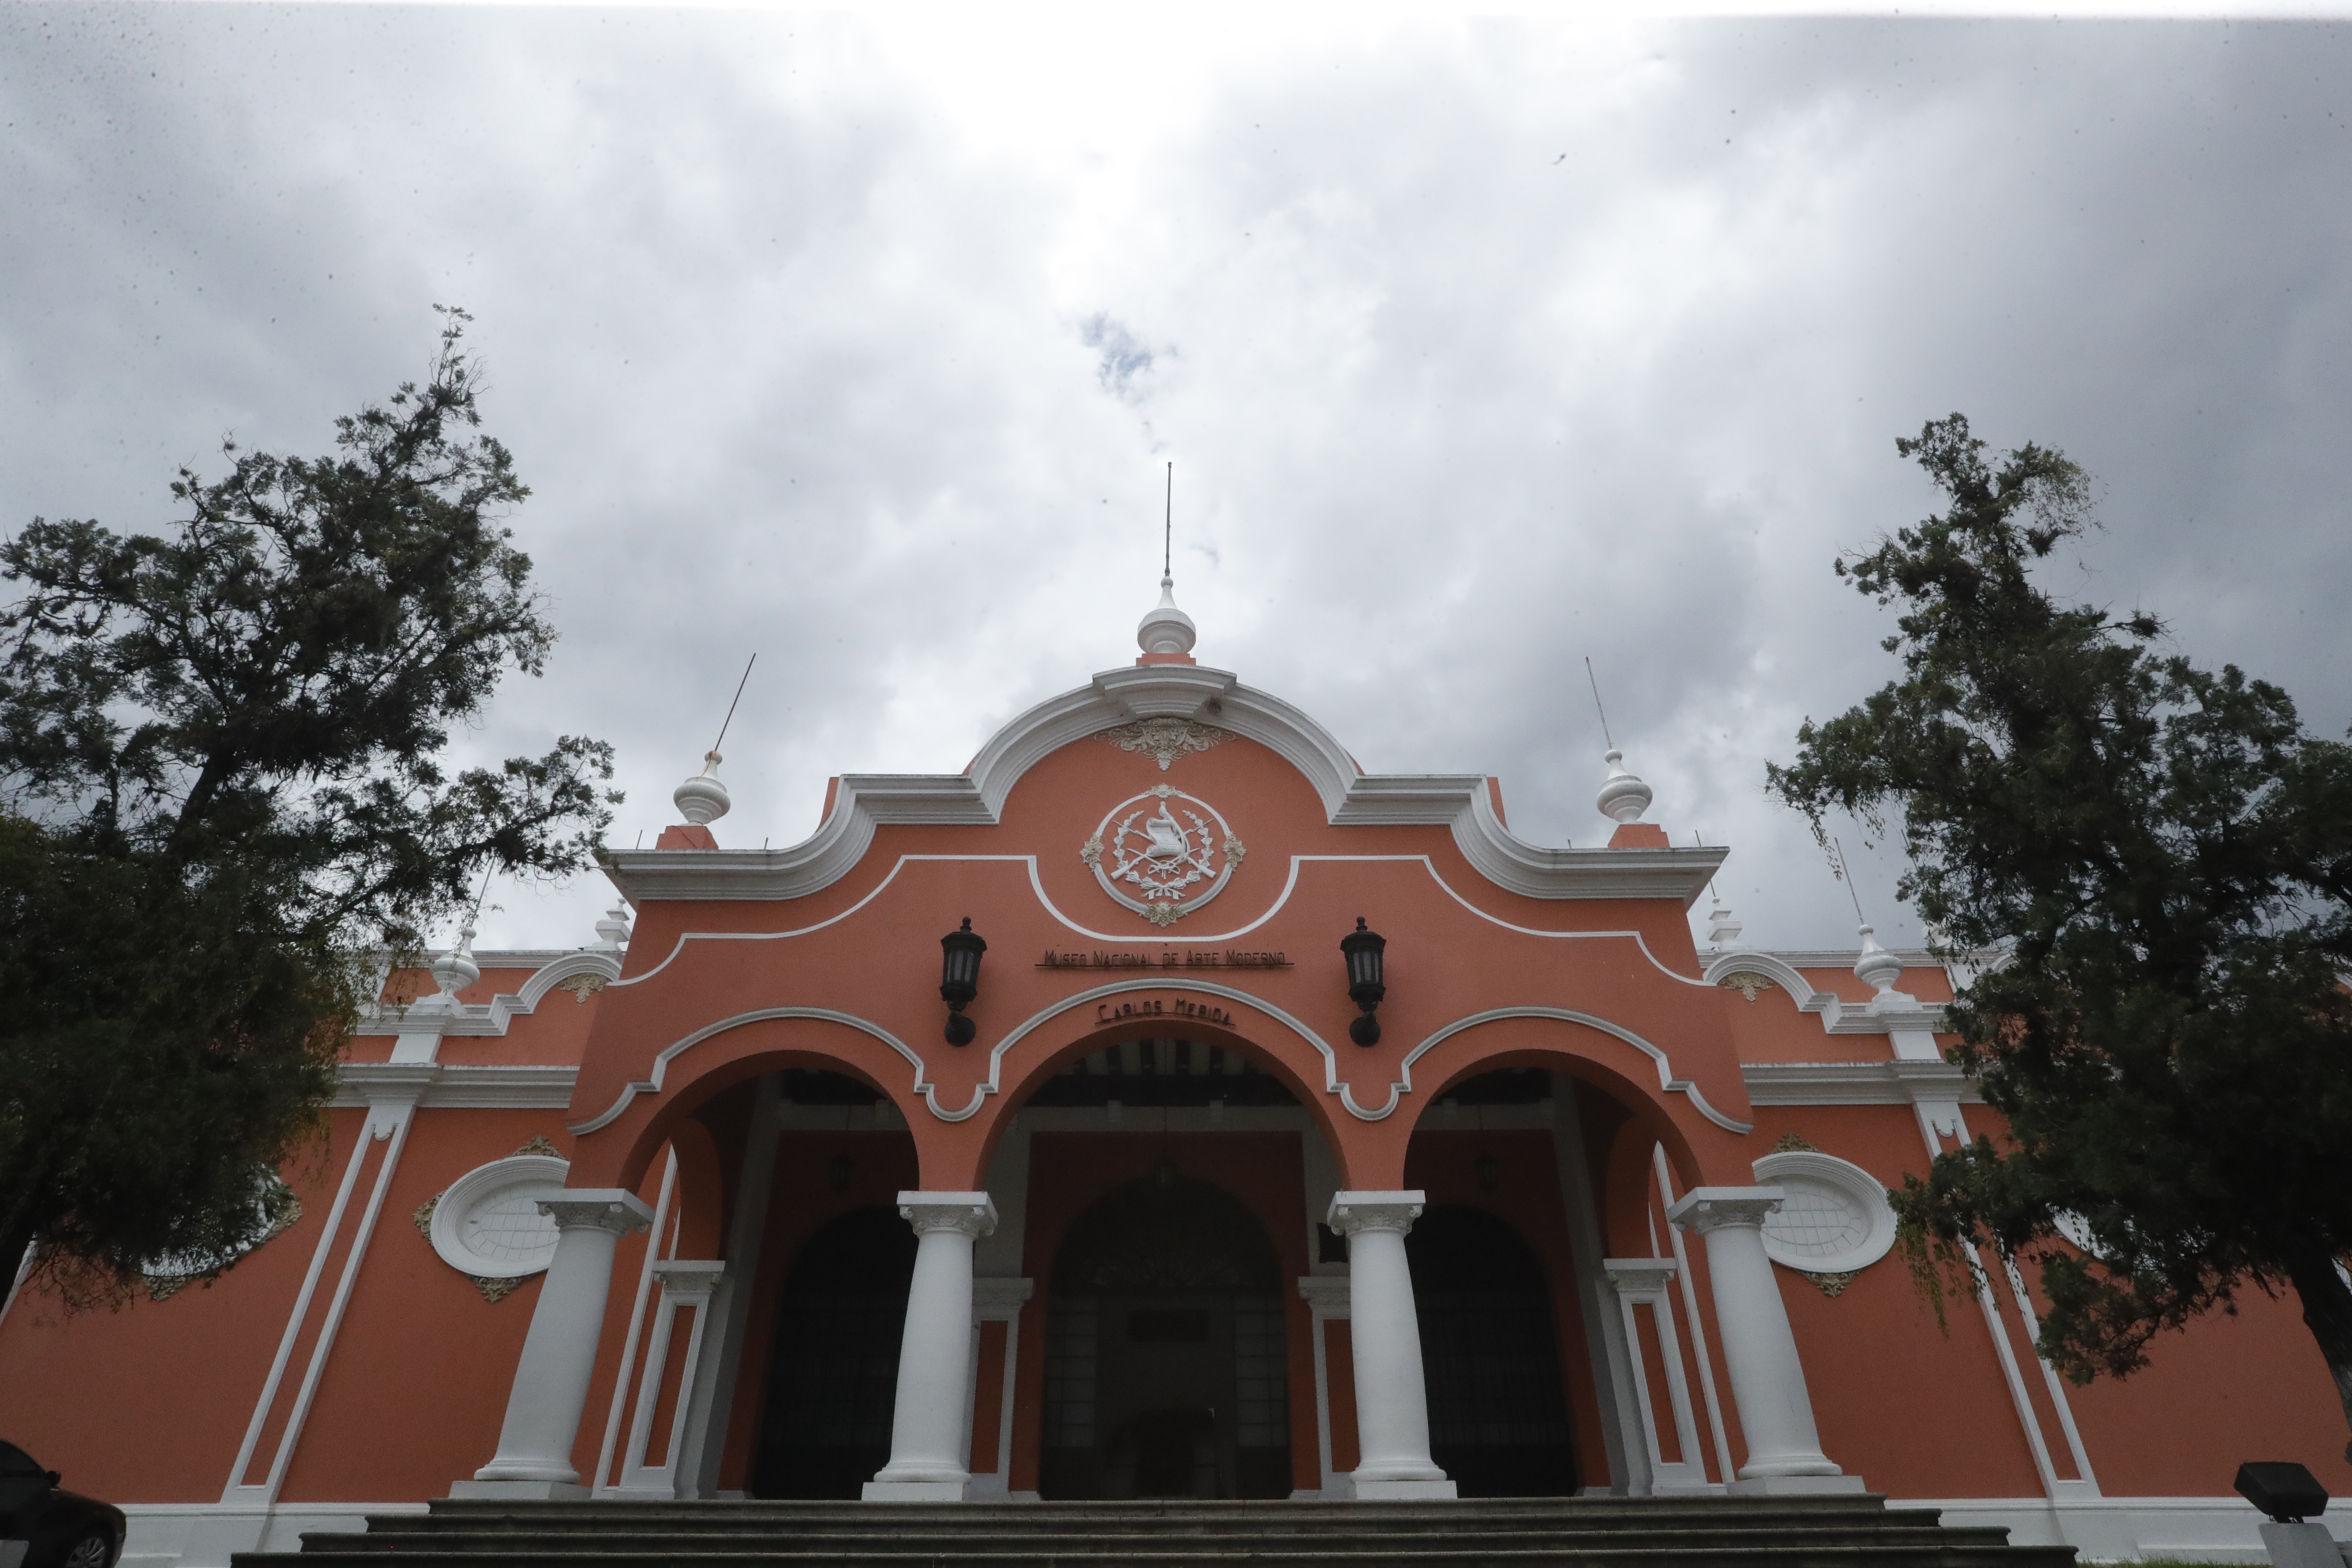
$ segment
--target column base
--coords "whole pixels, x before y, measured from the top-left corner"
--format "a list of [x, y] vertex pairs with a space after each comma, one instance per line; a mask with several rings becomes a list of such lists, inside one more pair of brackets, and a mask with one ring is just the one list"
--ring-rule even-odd
[[581, 1500], [591, 1497], [591, 1488], [579, 1482], [522, 1479], [468, 1479], [452, 1482], [447, 1494], [452, 1500]]
[[1866, 1493], [1869, 1489], [1863, 1477], [1843, 1474], [1770, 1476], [1736, 1479], [1725, 1489], [1732, 1496], [1818, 1495], [1858, 1495]]
[[1450, 1479], [1373, 1479], [1349, 1478], [1352, 1495], [1356, 1500], [1455, 1500], [1458, 1496], [1456, 1483]]
[[971, 1482], [967, 1480], [871, 1480], [864, 1484], [860, 1499], [865, 1501], [893, 1502], [953, 1502], [969, 1500]]

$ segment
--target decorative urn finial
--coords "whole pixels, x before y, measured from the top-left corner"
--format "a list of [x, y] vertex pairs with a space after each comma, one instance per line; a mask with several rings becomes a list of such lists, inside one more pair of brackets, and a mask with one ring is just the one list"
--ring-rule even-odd
[[1636, 822], [1652, 803], [1654, 794], [1645, 783], [1622, 766], [1622, 752], [1612, 747], [1604, 754], [1604, 761], [1610, 764], [1611, 772], [1596, 797], [1596, 805], [1601, 813], [1622, 825]]
[[703, 826], [727, 814], [731, 805], [728, 791], [715, 775], [715, 770], [723, 759], [715, 749], [706, 754], [704, 770], [680, 784], [674, 793], [674, 801], [686, 821], [692, 826]]
[[436, 957], [428, 967], [439, 988], [436, 995], [426, 1000], [424, 1005], [430, 1012], [454, 1012], [459, 1008], [457, 994], [479, 980], [481, 970], [472, 956], [472, 944], [478, 932], [469, 917], [454, 946]]
[[1904, 963], [1875, 942], [1873, 926], [1865, 922], [1857, 928], [1863, 942], [1863, 949], [1853, 968], [1853, 973], [1872, 986], [1876, 994], [1874, 1001], [1894, 996], [1894, 985], [1905, 971]]
[[1172, 595], [1172, 576], [1162, 576], [1160, 602], [1139, 623], [1137, 637], [1143, 654], [1151, 657], [1181, 657], [1189, 655], [1198, 637], [1195, 624], [1188, 615], [1176, 605]]

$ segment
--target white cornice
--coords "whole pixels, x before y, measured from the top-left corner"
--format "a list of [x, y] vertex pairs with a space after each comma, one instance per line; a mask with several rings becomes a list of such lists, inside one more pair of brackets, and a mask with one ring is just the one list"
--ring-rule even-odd
[[758, 850], [626, 850], [609, 853], [607, 872], [628, 900], [783, 900], [814, 894], [846, 875], [864, 855], [879, 824], [993, 826], [1013, 785], [1031, 766], [1062, 745], [1138, 719], [1170, 717], [1195, 720], [1263, 743], [1293, 764], [1316, 789], [1333, 825], [1447, 825], [1466, 859], [1489, 880], [1512, 892], [1540, 899], [1675, 898], [1689, 908], [1727, 854], [1724, 848], [1589, 849], [1539, 847], [1517, 838], [1496, 814], [1486, 779], [1479, 774], [1366, 775], [1330, 732], [1292, 704], [1244, 686], [1230, 672], [1196, 666], [1152, 665], [1112, 670], [1028, 710], [997, 731], [963, 773], [950, 775], [842, 775], [827, 818], [809, 839], [791, 847]]
[[[1913, 1033], [1932, 1034], [1945, 1026], [1941, 1005], [1923, 1005], [1912, 1003], [1889, 1007], [1847, 1002], [1831, 993], [1816, 990], [1789, 960], [1790, 955], [1748, 949], [1720, 951], [1707, 962], [1703, 976], [1709, 984], [1719, 984], [1727, 976], [1742, 973], [1761, 974], [1790, 994], [1801, 1012], [1821, 1016], [1825, 1034], [1841, 1035]], [[1841, 955], [1803, 953], [1795, 955], [1828, 967]], [[1852, 964], [1853, 954], [1843, 955], [1846, 967]]]
[[595, 950], [576, 950], [548, 954], [506, 952], [476, 956], [483, 969], [522, 967], [522, 960], [545, 959], [517, 993], [499, 993], [487, 1004], [460, 1004], [455, 1014], [432, 1012], [415, 1005], [403, 1008], [375, 1005], [352, 1031], [358, 1036], [494, 1037], [506, 1035], [514, 1017], [530, 1015], [551, 989], [568, 981], [588, 976], [594, 989], [619, 977], [621, 954]]
[[1960, 1068], [1944, 1061], [1884, 1061], [1757, 1064], [1743, 1064], [1742, 1072], [1751, 1104], [1759, 1106], [1888, 1104], [1912, 1104], [1922, 1100], [1984, 1103], [1975, 1085]]
[[337, 1087], [331, 1104], [338, 1108], [362, 1107], [389, 1096], [404, 1098], [413, 1094], [417, 1106], [431, 1109], [563, 1109], [569, 1107], [578, 1069], [572, 1065], [506, 1064], [470, 1066], [412, 1063], [345, 1063], [339, 1068]]

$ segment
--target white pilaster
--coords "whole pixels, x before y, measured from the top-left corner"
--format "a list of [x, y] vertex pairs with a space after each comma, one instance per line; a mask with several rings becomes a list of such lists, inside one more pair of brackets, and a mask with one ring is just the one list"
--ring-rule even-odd
[[862, 1490], [866, 1500], [901, 1501], [962, 1500], [971, 1494], [971, 1479], [965, 1461], [973, 1332], [973, 1247], [977, 1238], [994, 1230], [997, 1214], [986, 1192], [901, 1192], [898, 1210], [918, 1234], [919, 1243], [902, 1338], [890, 1460]]
[[1328, 1326], [1332, 1321], [1349, 1321], [1350, 1280], [1347, 1275], [1335, 1273], [1300, 1277], [1297, 1281], [1297, 1292], [1309, 1303], [1320, 1488], [1311, 1490], [1294, 1490], [1290, 1500], [1347, 1500], [1353, 1495], [1347, 1477], [1334, 1470]]
[[589, 1389], [607, 1300], [615, 1248], [620, 1237], [649, 1224], [652, 1211], [632, 1193], [619, 1189], [580, 1189], [537, 1205], [559, 1226], [559, 1243], [546, 1274], [517, 1368], [497, 1453], [472, 1479], [452, 1486], [452, 1497], [572, 1498], [589, 1494], [570, 1461]]
[[[723, 1261], [670, 1261], [654, 1263], [652, 1272], [661, 1293], [645, 1359], [621, 1479], [612, 1494], [625, 1498], [668, 1500], [680, 1497], [679, 1467], [685, 1435], [698, 1420], [698, 1364], [705, 1347], [713, 1300], [727, 1270]], [[668, 1373], [668, 1352], [681, 1310], [691, 1314], [668, 1433], [656, 1435], [652, 1424]], [[657, 1435], [665, 1458], [657, 1465], [646, 1462]]]
[[[1601, 1261], [1619, 1307], [1620, 1321], [1633, 1361], [1632, 1377], [1654, 1495], [1704, 1494], [1723, 1489], [1708, 1483], [1668, 1288], [1678, 1268], [1675, 1260], [1664, 1258], [1619, 1258]], [[1660, 1413], [1654, 1408], [1646, 1367], [1643, 1362], [1636, 1310], [1643, 1306], [1651, 1310], [1670, 1406], [1664, 1415], [1672, 1421], [1681, 1458], [1672, 1462], [1664, 1458]]]
[[1431, 1458], [1424, 1380], [1412, 1287], [1403, 1239], [1424, 1207], [1424, 1194], [1419, 1191], [1339, 1192], [1332, 1197], [1327, 1224], [1349, 1238], [1350, 1310], [1360, 1459], [1352, 1478], [1355, 1497], [1370, 1500], [1453, 1498], [1456, 1488]]
[[1764, 1218], [1781, 1205], [1782, 1189], [1768, 1187], [1696, 1187], [1667, 1209], [1667, 1219], [1676, 1226], [1699, 1233], [1706, 1244], [1712, 1294], [1733, 1394], [1749, 1457], [1728, 1489], [1734, 1492], [1861, 1492], [1863, 1479], [1845, 1475], [1822, 1451], [1801, 1359], [1760, 1230]]
[[[982, 1278], [975, 1279], [972, 1337], [975, 1353], [982, 1342], [982, 1326], [993, 1321], [1005, 1324], [1004, 1346], [996, 1373], [1000, 1393], [996, 1440], [996, 1467], [992, 1472], [972, 1472], [970, 1497], [1002, 1500], [1012, 1497], [1010, 1482], [1022, 1308], [1034, 1294], [1034, 1279]], [[984, 1366], [975, 1360], [971, 1379], [973, 1404]], [[1024, 1494], [1024, 1500], [1035, 1500], [1035, 1493]]]

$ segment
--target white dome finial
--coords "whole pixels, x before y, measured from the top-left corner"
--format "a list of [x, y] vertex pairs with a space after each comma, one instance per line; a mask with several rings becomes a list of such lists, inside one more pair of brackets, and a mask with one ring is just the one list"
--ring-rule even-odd
[[1613, 747], [1603, 755], [1612, 771], [1596, 797], [1596, 805], [1601, 813], [1622, 826], [1638, 820], [1652, 803], [1654, 792], [1645, 783], [1622, 766], [1622, 752]]
[[715, 775], [715, 770], [723, 759], [716, 749], [707, 753], [703, 771], [683, 782], [674, 792], [674, 802], [688, 823], [697, 826], [703, 826], [727, 814], [732, 805], [728, 792]]
[[1139, 645], [1145, 656], [1184, 656], [1190, 653], [1197, 639], [1196, 625], [1188, 615], [1176, 605], [1172, 595], [1172, 576], [1162, 576], [1160, 602], [1139, 621], [1137, 635]]

